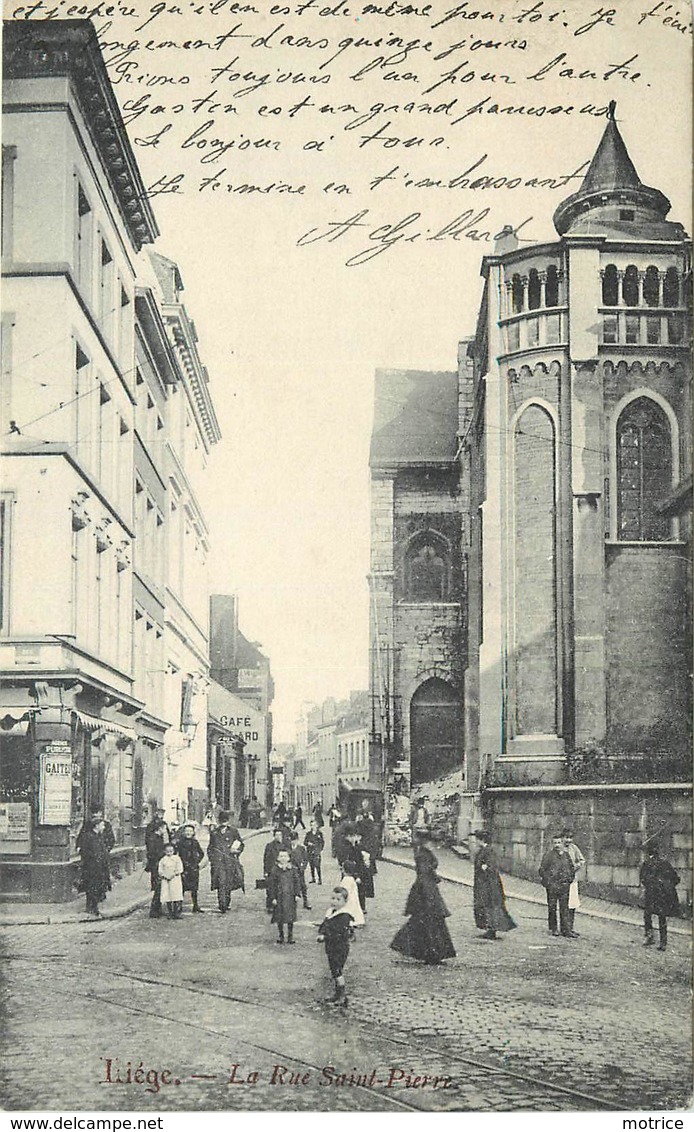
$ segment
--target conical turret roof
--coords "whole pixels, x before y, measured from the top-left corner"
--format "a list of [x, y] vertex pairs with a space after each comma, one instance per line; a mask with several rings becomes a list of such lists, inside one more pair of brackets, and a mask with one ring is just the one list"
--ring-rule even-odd
[[[584, 179], [580, 192], [587, 193], [624, 188], [639, 189], [643, 187], [619, 130], [615, 118], [611, 116]], [[614, 116], [615, 104], [613, 101], [610, 105], [610, 113]]]
[[598, 231], [603, 224], [612, 229], [620, 220], [618, 205], [639, 208], [639, 226], [652, 224], [661, 229], [671, 204], [661, 191], [642, 184], [615, 120], [616, 103], [612, 101], [609, 105], [609, 120], [579, 190], [560, 204], [554, 215], [554, 224], [560, 235], [575, 231]]

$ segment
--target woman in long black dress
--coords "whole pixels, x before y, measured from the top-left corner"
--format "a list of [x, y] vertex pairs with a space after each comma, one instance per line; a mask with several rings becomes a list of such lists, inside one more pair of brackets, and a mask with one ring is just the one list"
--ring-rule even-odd
[[505, 895], [496, 857], [491, 844], [491, 836], [485, 831], [479, 831], [473, 835], [479, 840], [481, 846], [475, 859], [474, 870], [473, 909], [476, 926], [483, 931], [485, 939], [494, 940], [498, 939], [497, 932], [506, 932], [517, 927], [506, 908]]
[[416, 879], [409, 893], [404, 914], [410, 916], [408, 922], [400, 929], [391, 943], [391, 947], [405, 955], [422, 960], [429, 965], [438, 965], [442, 960], [457, 956], [444, 920], [450, 915], [438, 888], [440, 880], [436, 873], [438, 862], [433, 852], [424, 844], [419, 844], [415, 849], [415, 859]]

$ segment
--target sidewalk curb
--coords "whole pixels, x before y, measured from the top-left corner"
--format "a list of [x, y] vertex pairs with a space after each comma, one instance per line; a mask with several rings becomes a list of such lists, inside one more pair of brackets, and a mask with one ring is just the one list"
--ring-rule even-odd
[[[588, 908], [583, 903], [578, 914], [598, 919], [620, 923], [641, 929], [643, 925], [640, 921], [621, 913]], [[508, 899], [522, 901], [538, 906], [546, 907], [546, 902], [544, 898], [530, 894], [519, 893], [509, 889], [504, 879], [504, 890]], [[464, 878], [454, 876], [444, 868], [436, 871], [442, 880], [468, 888], [473, 888], [473, 882]], [[691, 929], [684, 926], [676, 921], [668, 920], [668, 929], [673, 934], [686, 937], [691, 937]], [[414, 863], [400, 860], [384, 852], [381, 859], [386, 862], [415, 871]], [[634, 907], [634, 913], [640, 910]]]
[[[120, 908], [105, 909], [98, 918], [89, 917], [82, 908], [79, 913], [73, 912], [67, 913], [45, 914], [19, 919], [7, 916], [0, 912], [0, 928], [43, 925], [86, 924], [94, 924], [100, 921], [115, 920], [127, 917], [140, 908], [145, 906], [151, 901], [151, 890]], [[267, 832], [269, 827], [264, 827], [257, 830], [250, 830], [244, 839], [244, 843]], [[206, 858], [202, 865], [203, 869], [210, 867]]]

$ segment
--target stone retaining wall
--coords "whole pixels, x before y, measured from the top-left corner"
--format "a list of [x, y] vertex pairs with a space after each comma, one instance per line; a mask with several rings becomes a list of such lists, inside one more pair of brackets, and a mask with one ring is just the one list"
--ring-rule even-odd
[[692, 908], [692, 791], [688, 784], [636, 785], [492, 788], [484, 792], [483, 801], [486, 823], [492, 834], [502, 870], [514, 875], [537, 881], [540, 861], [554, 834], [569, 826], [587, 862], [580, 878], [581, 890], [588, 896], [638, 905], [640, 897], [639, 874], [645, 840], [658, 834], [658, 846], [680, 875], [679, 893], [682, 906]]

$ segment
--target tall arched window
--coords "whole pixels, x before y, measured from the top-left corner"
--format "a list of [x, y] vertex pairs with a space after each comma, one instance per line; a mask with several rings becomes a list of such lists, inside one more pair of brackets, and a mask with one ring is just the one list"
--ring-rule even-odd
[[555, 307], [559, 305], [559, 285], [558, 272], [555, 265], [549, 265], [546, 273], [545, 296], [545, 303], [546, 307]]
[[670, 538], [670, 520], [661, 514], [658, 507], [672, 489], [672, 452], [670, 426], [666, 414], [660, 406], [648, 397], [640, 397], [629, 403], [620, 415], [617, 426], [617, 445], [618, 539], [630, 541], [662, 541]]
[[645, 272], [644, 285], [644, 296], [645, 304], [650, 307], [658, 307], [660, 304], [660, 281], [658, 269], [654, 266], [649, 266]]
[[679, 277], [677, 268], [673, 267], [669, 267], [666, 271], [663, 288], [663, 306], [668, 307], [674, 307], [679, 305], [680, 296]]
[[448, 600], [449, 594], [450, 557], [447, 544], [432, 532], [428, 532], [413, 541], [406, 554], [404, 566], [404, 586], [406, 600], [413, 601], [436, 602]]
[[512, 297], [512, 309], [514, 313], [519, 313], [523, 311], [524, 299], [524, 286], [523, 281], [520, 275], [515, 274], [512, 279], [511, 295]]
[[540, 307], [541, 292], [540, 281], [540, 276], [535, 268], [530, 270], [528, 278], [528, 308], [532, 310]]
[[618, 273], [615, 264], [610, 264], [604, 269], [602, 283], [602, 301], [604, 306], [614, 306], [618, 305]]
[[461, 705], [454, 689], [448, 682], [438, 678], [431, 678], [419, 687], [413, 695], [410, 708], [411, 785], [433, 780], [462, 765], [461, 737]]
[[623, 285], [623, 299], [626, 306], [639, 306], [639, 278], [638, 269], [633, 265], [629, 265], [624, 272]]

